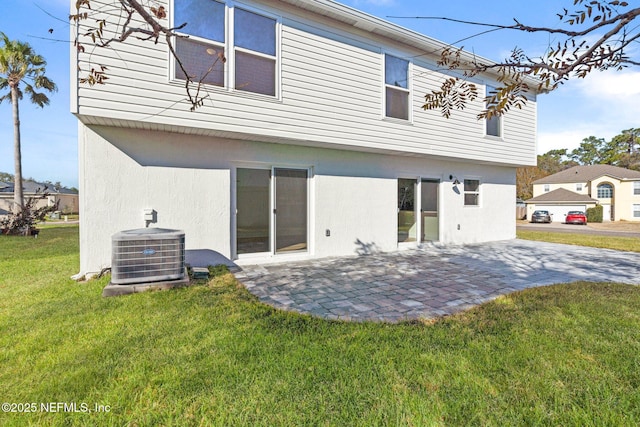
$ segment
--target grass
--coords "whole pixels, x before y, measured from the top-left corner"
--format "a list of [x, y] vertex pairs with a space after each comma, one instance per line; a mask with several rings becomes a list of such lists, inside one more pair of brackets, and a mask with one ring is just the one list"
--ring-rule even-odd
[[336, 322], [279, 311], [258, 302], [229, 274], [220, 275], [207, 284], [181, 289], [109, 298], [99, 296], [108, 278], [78, 284], [67, 278], [78, 271], [77, 227], [43, 229], [38, 239], [0, 236], [0, 378], [2, 401], [20, 403], [62, 402], [92, 409], [95, 404], [108, 406], [109, 411], [90, 413], [68, 412], [0, 413], [0, 425], [227, 426], [240, 425], [273, 426], [325, 425], [329, 426], [540, 425], [637, 425], [640, 421], [640, 293], [639, 287], [602, 283], [576, 283], [531, 289], [505, 296], [464, 313], [435, 321], [394, 324]]
[[640, 252], [640, 239], [632, 237], [601, 235], [570, 233], [563, 233], [548, 231], [522, 230], [517, 230], [517, 237], [521, 239], [576, 245], [626, 251]]

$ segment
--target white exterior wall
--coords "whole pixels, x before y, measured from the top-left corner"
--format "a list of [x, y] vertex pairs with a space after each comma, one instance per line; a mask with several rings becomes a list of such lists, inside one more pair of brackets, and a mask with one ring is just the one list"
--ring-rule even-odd
[[[312, 174], [309, 180], [309, 251], [296, 257], [352, 255], [365, 247], [383, 251], [397, 250], [397, 178], [440, 178], [440, 240], [445, 243], [468, 243], [515, 238], [515, 168], [405, 157], [233, 140], [109, 127], [86, 127], [80, 123], [81, 247], [81, 273], [95, 272], [110, 265], [112, 235], [119, 231], [144, 227], [143, 211], [150, 208], [157, 211], [157, 221], [152, 227], [185, 229], [187, 249], [211, 249], [234, 259], [233, 247], [235, 238], [232, 214], [235, 210], [235, 167], [276, 166], [311, 168]], [[455, 175], [462, 183], [465, 178], [480, 179], [480, 207], [464, 207], [463, 184], [455, 193], [449, 175]], [[260, 262], [286, 259], [287, 255], [276, 255]], [[324, 236], [328, 228], [332, 235]]]
[[[281, 17], [280, 44], [281, 91], [275, 98], [214, 87], [206, 87], [212, 97], [193, 113], [185, 99], [184, 81], [172, 81], [168, 49], [162, 40], [157, 44], [132, 39], [114, 46], [118, 49], [89, 49], [81, 55], [72, 49], [72, 71], [77, 69], [76, 58], [83, 71], [97, 64], [108, 65], [107, 85], [80, 85], [72, 98], [72, 110], [87, 124], [114, 125], [222, 137], [356, 150], [438, 156], [513, 166], [535, 165], [536, 104], [533, 98], [523, 110], [513, 109], [503, 120], [503, 138], [484, 136], [484, 121], [478, 121], [475, 116], [483, 107], [484, 83], [497, 84], [490, 79], [477, 81], [481, 96], [464, 111], [456, 111], [451, 119], [442, 118], [440, 111], [423, 111], [421, 107], [427, 91], [438, 87], [444, 76], [435, 70], [435, 60], [424, 57], [424, 52], [360, 29], [286, 5], [274, 0], [264, 0], [246, 3]], [[412, 120], [408, 122], [383, 118], [384, 52], [406, 58], [416, 58], [412, 68]], [[108, 0], [92, 0], [92, 11], [101, 11]], [[157, 1], [169, 8], [169, 1]]]

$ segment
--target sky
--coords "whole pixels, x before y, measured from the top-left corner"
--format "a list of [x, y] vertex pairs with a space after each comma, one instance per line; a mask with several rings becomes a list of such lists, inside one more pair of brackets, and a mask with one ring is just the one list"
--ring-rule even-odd
[[[25, 98], [20, 105], [23, 176], [42, 181], [59, 181], [67, 187], [78, 187], [77, 120], [69, 111], [70, 78], [69, 52], [70, 48], [68, 16], [70, 0], [0, 0], [3, 7], [0, 16], [0, 28], [9, 38], [27, 42], [47, 60], [47, 76], [56, 82], [59, 91], [50, 95], [50, 105], [42, 109], [32, 104]], [[478, 35], [483, 29], [467, 24], [461, 24], [435, 19], [415, 19], [414, 17], [444, 17], [470, 21], [500, 24], [511, 24], [514, 18], [525, 24], [536, 26], [557, 26], [558, 19], [556, 15], [563, 7], [572, 8], [573, 0], [495, 0], [488, 2], [473, 0], [340, 0], [341, 3], [447, 43], [455, 44], [486, 58], [497, 61], [506, 58], [514, 47], [522, 48], [532, 56], [540, 55], [548, 45], [558, 41], [546, 35], [535, 35], [501, 31]], [[575, 79], [550, 94], [538, 96], [538, 131], [537, 150], [540, 155], [552, 149], [576, 149], [583, 139], [592, 136], [609, 140], [625, 129], [640, 127], [640, 69], [631, 69], [620, 72], [611, 71], [591, 73], [586, 79]], [[5, 102], [0, 105], [0, 172], [13, 173], [13, 124], [10, 104]]]

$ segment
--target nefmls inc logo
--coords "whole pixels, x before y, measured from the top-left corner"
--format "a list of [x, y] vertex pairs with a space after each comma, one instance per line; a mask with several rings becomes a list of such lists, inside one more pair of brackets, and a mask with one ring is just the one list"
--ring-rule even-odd
[[154, 255], [156, 254], [156, 250], [149, 248], [142, 250], [142, 254], [146, 256]]

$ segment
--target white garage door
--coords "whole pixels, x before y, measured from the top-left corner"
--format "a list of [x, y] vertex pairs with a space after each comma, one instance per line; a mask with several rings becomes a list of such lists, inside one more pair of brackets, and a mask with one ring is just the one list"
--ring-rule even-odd
[[566, 214], [570, 211], [581, 211], [586, 213], [586, 206], [584, 205], [557, 206], [552, 205], [548, 206], [536, 205], [536, 210], [545, 210], [549, 211], [552, 216], [552, 221], [561, 223], [565, 222]]

